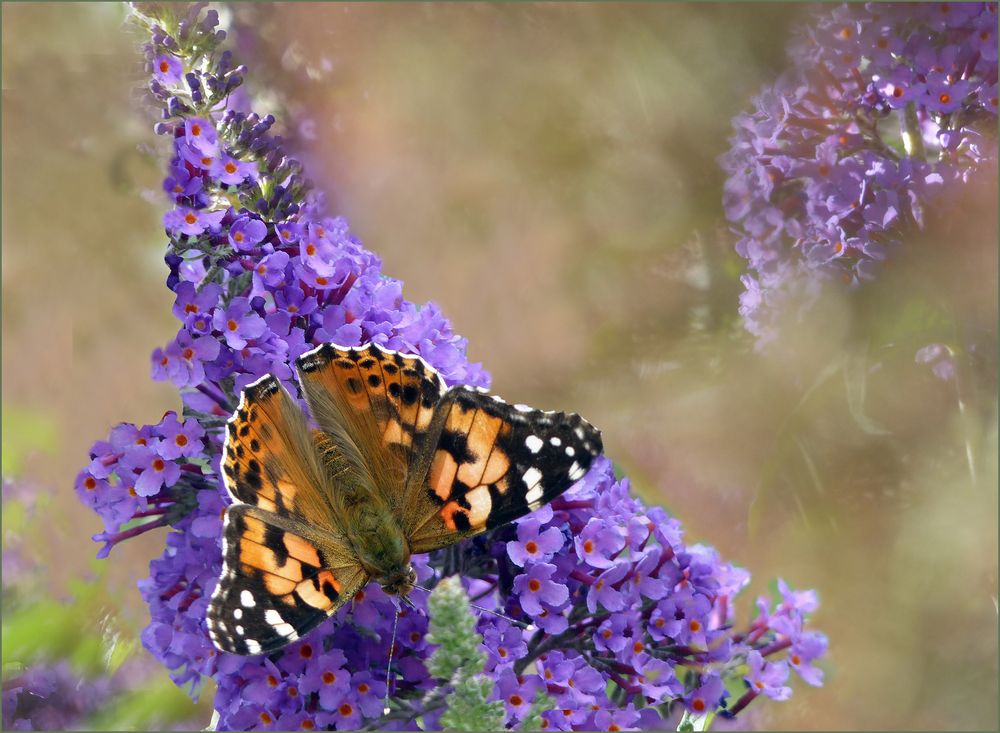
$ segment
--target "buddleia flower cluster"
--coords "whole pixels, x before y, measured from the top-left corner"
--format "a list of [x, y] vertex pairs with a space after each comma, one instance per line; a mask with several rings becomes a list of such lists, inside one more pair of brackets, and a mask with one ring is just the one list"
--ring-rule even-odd
[[[204, 616], [221, 568], [222, 517], [228, 500], [219, 475], [224, 426], [243, 387], [270, 372], [294, 395], [300, 394], [289, 363], [324, 341], [354, 346], [370, 341], [398, 351], [419, 354], [450, 384], [488, 385], [489, 375], [465, 356], [466, 345], [434, 304], [417, 305], [403, 299], [400, 281], [382, 275], [380, 261], [351, 234], [345, 219], [325, 216], [322, 201], [274, 131], [275, 118], [253, 114], [241, 87], [247, 69], [234, 64], [214, 9], [162, 5], [136, 8], [135, 16], [150, 37], [145, 48], [151, 98], [162, 116], [155, 129], [168, 140], [172, 153], [163, 188], [171, 207], [164, 217], [170, 287], [180, 328], [175, 338], [152, 354], [152, 376], [178, 387], [184, 408], [149, 426], [119, 425], [93, 447], [89, 464], [79, 475], [75, 490], [105, 522], [100, 556], [107, 556], [123, 541], [154, 528], [167, 526], [166, 548], [138, 585], [152, 617], [141, 639], [176, 681], [196, 694], [206, 676], [215, 679], [216, 728], [276, 730], [439, 727], [447, 696], [430, 694], [450, 683], [431, 674], [427, 595], [417, 589], [402, 609], [374, 583], [306, 637], [268, 656], [244, 657], [217, 652], [210, 641]], [[759, 600], [756, 618], [737, 627], [732, 600], [749, 582], [749, 573], [722, 561], [711, 547], [685, 544], [678, 521], [632, 497], [627, 479], [616, 479], [610, 460], [600, 458], [575, 488], [517, 523], [431, 555], [412, 558], [420, 585], [431, 589], [446, 576], [457, 575], [476, 604], [507, 617], [476, 611], [493, 702], [502, 702], [504, 725], [536, 724], [547, 729], [619, 730], [654, 726], [685, 709], [693, 714], [737, 713], [756, 697], [788, 698], [790, 672], [817, 686], [823, 677], [816, 663], [827, 647], [824, 635], [806, 628], [806, 618], [817, 606], [816, 594], [779, 586], [776, 598]], [[531, 707], [535, 699], [553, 701], [544, 714]]]
[[747, 262], [739, 308], [746, 327], [762, 344], [776, 336], [778, 316], [789, 309], [809, 307], [825, 282], [843, 282], [851, 286], [876, 278], [880, 266], [900, 245], [906, 232], [923, 225], [925, 208], [945, 186], [961, 185], [983, 166], [997, 161], [997, 3], [873, 3], [844, 5], [819, 13], [790, 48], [791, 69], [754, 99], [754, 110], [736, 117], [730, 149], [720, 161], [729, 175], [724, 196], [726, 214], [739, 238], [735, 249]]

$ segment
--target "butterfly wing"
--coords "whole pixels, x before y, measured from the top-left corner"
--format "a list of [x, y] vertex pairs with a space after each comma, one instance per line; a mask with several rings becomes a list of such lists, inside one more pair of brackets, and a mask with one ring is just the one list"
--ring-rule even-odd
[[558, 496], [583, 477], [602, 448], [600, 432], [577, 414], [541, 411], [522, 405], [510, 405], [487, 392], [464, 386], [450, 388], [438, 404], [428, 432], [427, 449], [417, 458], [407, 486], [403, 522], [412, 553], [427, 552], [522, 517]]
[[365, 476], [389, 507], [401, 508], [404, 488], [416, 458], [424, 452], [432, 418], [445, 386], [439, 374], [419, 356], [401, 354], [372, 344], [356, 348], [325, 344], [299, 357], [296, 363], [303, 391], [314, 419], [360, 475]]
[[227, 434], [223, 449], [222, 466], [224, 483], [234, 502], [248, 504], [284, 516], [297, 516], [320, 526], [329, 526], [334, 516], [330, 498], [334, 490], [322, 457], [316, 448], [315, 440], [298, 405], [274, 376], [269, 375], [245, 387], [236, 412], [227, 424]]
[[331, 499], [336, 489], [332, 482], [343, 463], [337, 452], [317, 449], [325, 442], [311, 433], [300, 408], [275, 378], [269, 375], [245, 388], [236, 412], [228, 424], [222, 459], [224, 483], [235, 504], [227, 509], [224, 530], [222, 575], [208, 610], [209, 631], [218, 649], [239, 654], [260, 654], [272, 651], [307, 632], [349, 600], [369, 579], [339, 525]]
[[274, 651], [304, 635], [351, 599], [369, 581], [348, 543], [338, 534], [317, 529], [293, 517], [280, 515], [247, 505], [234, 505], [227, 510], [223, 536], [223, 571], [209, 607], [207, 618], [210, 637], [221, 651], [244, 655], [263, 654]]

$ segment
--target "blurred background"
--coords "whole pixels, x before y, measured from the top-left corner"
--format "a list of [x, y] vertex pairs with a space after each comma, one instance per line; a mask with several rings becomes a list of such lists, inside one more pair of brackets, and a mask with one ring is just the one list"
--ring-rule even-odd
[[[793, 4], [248, 5], [236, 9], [234, 48], [268, 107], [287, 116], [290, 136], [334, 214], [343, 214], [413, 301], [436, 300], [493, 376], [495, 391], [516, 402], [578, 411], [603, 430], [607, 453], [633, 481], [636, 493], [680, 517], [689, 540], [706, 542], [754, 575], [739, 604], [744, 620], [775, 577], [821, 593], [813, 624], [830, 636], [826, 687], [812, 690], [798, 680], [790, 702], [757, 704], [753, 726], [780, 729], [994, 729], [998, 726], [997, 567], [997, 184], [994, 170], [940, 203], [876, 282], [856, 294], [832, 294], [768, 350], [756, 353], [737, 316], [741, 267], [720, 208], [723, 176], [715, 160], [727, 147], [730, 119], [783, 70], [787, 35], [806, 10]], [[143, 108], [140, 41], [117, 4], [3, 4], [3, 476], [3, 634], [4, 679], [43, 659], [68, 661], [72, 674], [106, 686], [95, 725], [110, 728], [202, 728], [209, 722], [211, 690], [193, 707], [137, 644], [147, 616], [135, 585], [163, 548], [163, 533], [148, 533], [96, 562], [98, 518], [77, 502], [71, 486], [91, 444], [117, 422], [154, 423], [181, 404], [173, 386], [149, 380], [149, 353], [176, 333], [163, 262], [161, 174], [166, 147]], [[913, 355], [931, 341], [977, 346], [959, 351], [957, 380], [941, 381]]]

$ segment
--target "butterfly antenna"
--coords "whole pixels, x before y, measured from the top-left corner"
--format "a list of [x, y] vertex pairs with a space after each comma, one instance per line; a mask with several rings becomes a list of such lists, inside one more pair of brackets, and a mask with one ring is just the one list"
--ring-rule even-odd
[[[528, 629], [529, 625], [521, 621], [512, 618], [500, 612], [482, 607], [470, 602], [470, 607], [478, 611], [488, 613], [497, 616], [522, 629]], [[429, 589], [415, 584], [414, 588], [421, 590], [429, 594], [431, 592]]]
[[394, 619], [392, 634], [392, 639], [390, 647], [389, 654], [386, 677], [386, 689], [384, 701], [384, 715], [388, 715], [390, 711], [389, 698], [390, 691], [389, 687], [390, 683], [391, 668], [393, 653], [395, 646], [398, 621], [400, 614], [400, 610], [397, 603]]

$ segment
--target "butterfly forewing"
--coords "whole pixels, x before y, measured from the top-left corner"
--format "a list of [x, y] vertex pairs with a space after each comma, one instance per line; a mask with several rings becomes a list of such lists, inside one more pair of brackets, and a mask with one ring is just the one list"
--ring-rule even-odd
[[247, 505], [234, 505], [227, 510], [223, 535], [223, 572], [209, 607], [207, 618], [210, 635], [217, 647], [224, 651], [243, 655], [269, 653], [302, 636], [332, 614], [369, 581], [356, 559], [353, 550], [342, 536], [305, 523], [294, 517], [285, 517]]
[[426, 552], [519, 518], [561, 494], [586, 474], [592, 461], [602, 450], [600, 433], [576, 414], [540, 411], [521, 405], [511, 405], [482, 391], [460, 385], [448, 391], [438, 405], [431, 429], [433, 445], [417, 464], [425, 473], [413, 473], [408, 484], [403, 524], [413, 553]]
[[427, 433], [444, 385], [439, 374], [420, 357], [400, 354], [373, 344], [358, 348], [342, 347], [326, 344], [303, 355], [297, 362], [300, 379], [311, 413], [321, 429], [369, 475], [370, 481], [390, 506], [397, 507], [414, 461], [424, 452]]
[[332, 487], [324, 462], [315, 447], [315, 440], [307, 425], [303, 412], [275, 377], [269, 375], [244, 388], [237, 411], [228, 423], [222, 462], [224, 483], [234, 501], [255, 506], [285, 516], [299, 516], [314, 524], [327, 525], [333, 517], [330, 498]]

